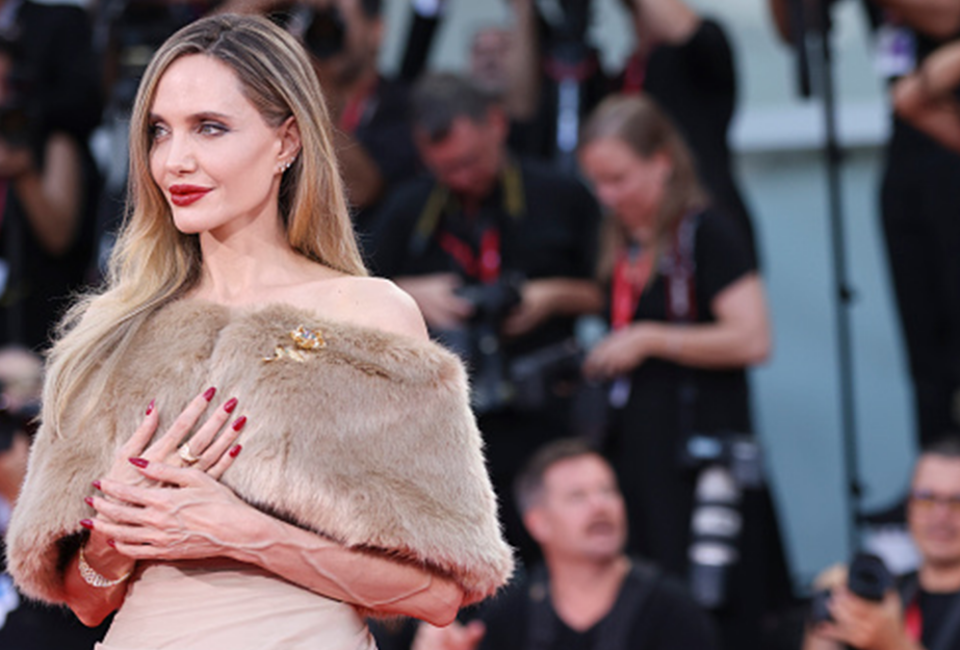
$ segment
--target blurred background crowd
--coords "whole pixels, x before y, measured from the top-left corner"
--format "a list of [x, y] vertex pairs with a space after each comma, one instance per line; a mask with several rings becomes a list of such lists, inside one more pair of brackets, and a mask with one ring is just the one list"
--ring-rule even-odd
[[[646, 559], [680, 582], [716, 626], [724, 648], [799, 648], [812, 575], [864, 546], [881, 554], [896, 573], [922, 562], [905, 531], [911, 467], [919, 449], [960, 431], [960, 52], [960, 3], [950, 0], [769, 0], [768, 4], [701, 0], [95, 0], [65, 4], [0, 1], [0, 529], [17, 494], [40, 395], [42, 353], [71, 294], [98, 284], [125, 206], [129, 109], [150, 55], [174, 30], [207, 13], [230, 11], [266, 14], [303, 40], [326, 96], [356, 228], [371, 272], [394, 280], [417, 300], [433, 336], [465, 358], [508, 538], [530, 568], [553, 548], [527, 521], [528, 507], [511, 498], [519, 470], [542, 444], [573, 435], [607, 458], [626, 501], [627, 553]], [[0, 574], [0, 637], [18, 624], [46, 630], [21, 648], [91, 647], [60, 612], [30, 610]], [[388, 625], [378, 631], [383, 649], [409, 647], [410, 626]], [[420, 639], [422, 650], [470, 647]]]

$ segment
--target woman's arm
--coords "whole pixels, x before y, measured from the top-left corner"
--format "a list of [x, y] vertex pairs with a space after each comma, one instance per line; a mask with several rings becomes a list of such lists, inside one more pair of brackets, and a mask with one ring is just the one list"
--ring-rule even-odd
[[960, 45], [952, 44], [940, 48], [930, 55], [918, 71], [899, 80], [892, 90], [894, 106], [897, 113], [918, 128], [948, 147], [960, 152], [960, 103], [956, 98], [955, 92], [960, 83]]
[[610, 377], [625, 373], [639, 366], [648, 358], [656, 357], [684, 365], [701, 368], [738, 368], [762, 363], [769, 355], [771, 344], [770, 330], [762, 283], [757, 273], [749, 273], [722, 290], [713, 300], [712, 307], [717, 320], [711, 323], [691, 325], [649, 321], [641, 321], [613, 333], [601, 342], [591, 353], [585, 363], [584, 370], [589, 376]]
[[35, 168], [35, 164], [28, 164], [14, 179], [14, 187], [18, 197], [25, 210], [31, 228], [42, 245], [51, 254], [56, 255], [65, 252], [73, 241], [83, 204], [82, 164], [79, 146], [66, 134], [54, 134], [47, 140], [42, 171]]
[[95, 524], [95, 530], [115, 541], [115, 550], [133, 559], [172, 560], [226, 557], [257, 566], [316, 593], [383, 614], [412, 616], [440, 626], [451, 623], [464, 600], [464, 592], [455, 582], [413, 564], [364, 551], [354, 550], [265, 514], [240, 500], [231, 490], [200, 471], [135, 459], [152, 485], [167, 485], [172, 487], [139, 486], [104, 480], [100, 486], [106, 498], [95, 497], [92, 504], [105, 519]]

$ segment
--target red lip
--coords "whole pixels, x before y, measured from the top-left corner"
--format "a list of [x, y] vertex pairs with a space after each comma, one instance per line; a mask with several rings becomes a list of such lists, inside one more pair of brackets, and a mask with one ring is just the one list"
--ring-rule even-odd
[[181, 184], [170, 186], [169, 190], [171, 198], [171, 202], [175, 205], [180, 207], [187, 206], [197, 201], [210, 192], [212, 188]]

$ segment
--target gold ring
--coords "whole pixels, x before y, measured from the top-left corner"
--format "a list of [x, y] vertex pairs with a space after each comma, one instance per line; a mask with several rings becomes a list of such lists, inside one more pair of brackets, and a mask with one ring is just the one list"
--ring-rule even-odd
[[179, 447], [178, 452], [179, 457], [189, 466], [196, 464], [200, 459], [199, 457], [192, 454], [190, 449], [188, 443], [185, 443]]

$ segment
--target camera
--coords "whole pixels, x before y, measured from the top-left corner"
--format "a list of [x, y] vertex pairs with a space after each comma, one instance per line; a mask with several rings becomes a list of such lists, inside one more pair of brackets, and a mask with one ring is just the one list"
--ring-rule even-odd
[[503, 273], [498, 281], [485, 284], [468, 284], [458, 288], [455, 292], [473, 306], [473, 315], [462, 328], [440, 331], [435, 333], [437, 339], [461, 357], [471, 370], [471, 405], [478, 414], [500, 410], [512, 402], [514, 393], [507, 372], [507, 363], [502, 351], [500, 329], [503, 320], [521, 301], [521, 289], [524, 279], [519, 273]]
[[[847, 588], [858, 597], [874, 602], [882, 601], [887, 591], [893, 588], [895, 584], [894, 576], [890, 573], [882, 559], [875, 555], [860, 552], [856, 555], [850, 563], [848, 571]], [[812, 597], [808, 617], [811, 624], [832, 621], [828, 606], [831, 595], [831, 591], [827, 589], [816, 592]]]
[[695, 433], [685, 439], [680, 450], [680, 466], [696, 469], [711, 464], [718, 463], [728, 467], [740, 488], [749, 489], [762, 487], [764, 480], [761, 447], [754, 437], [740, 432], [724, 431], [711, 434]]

